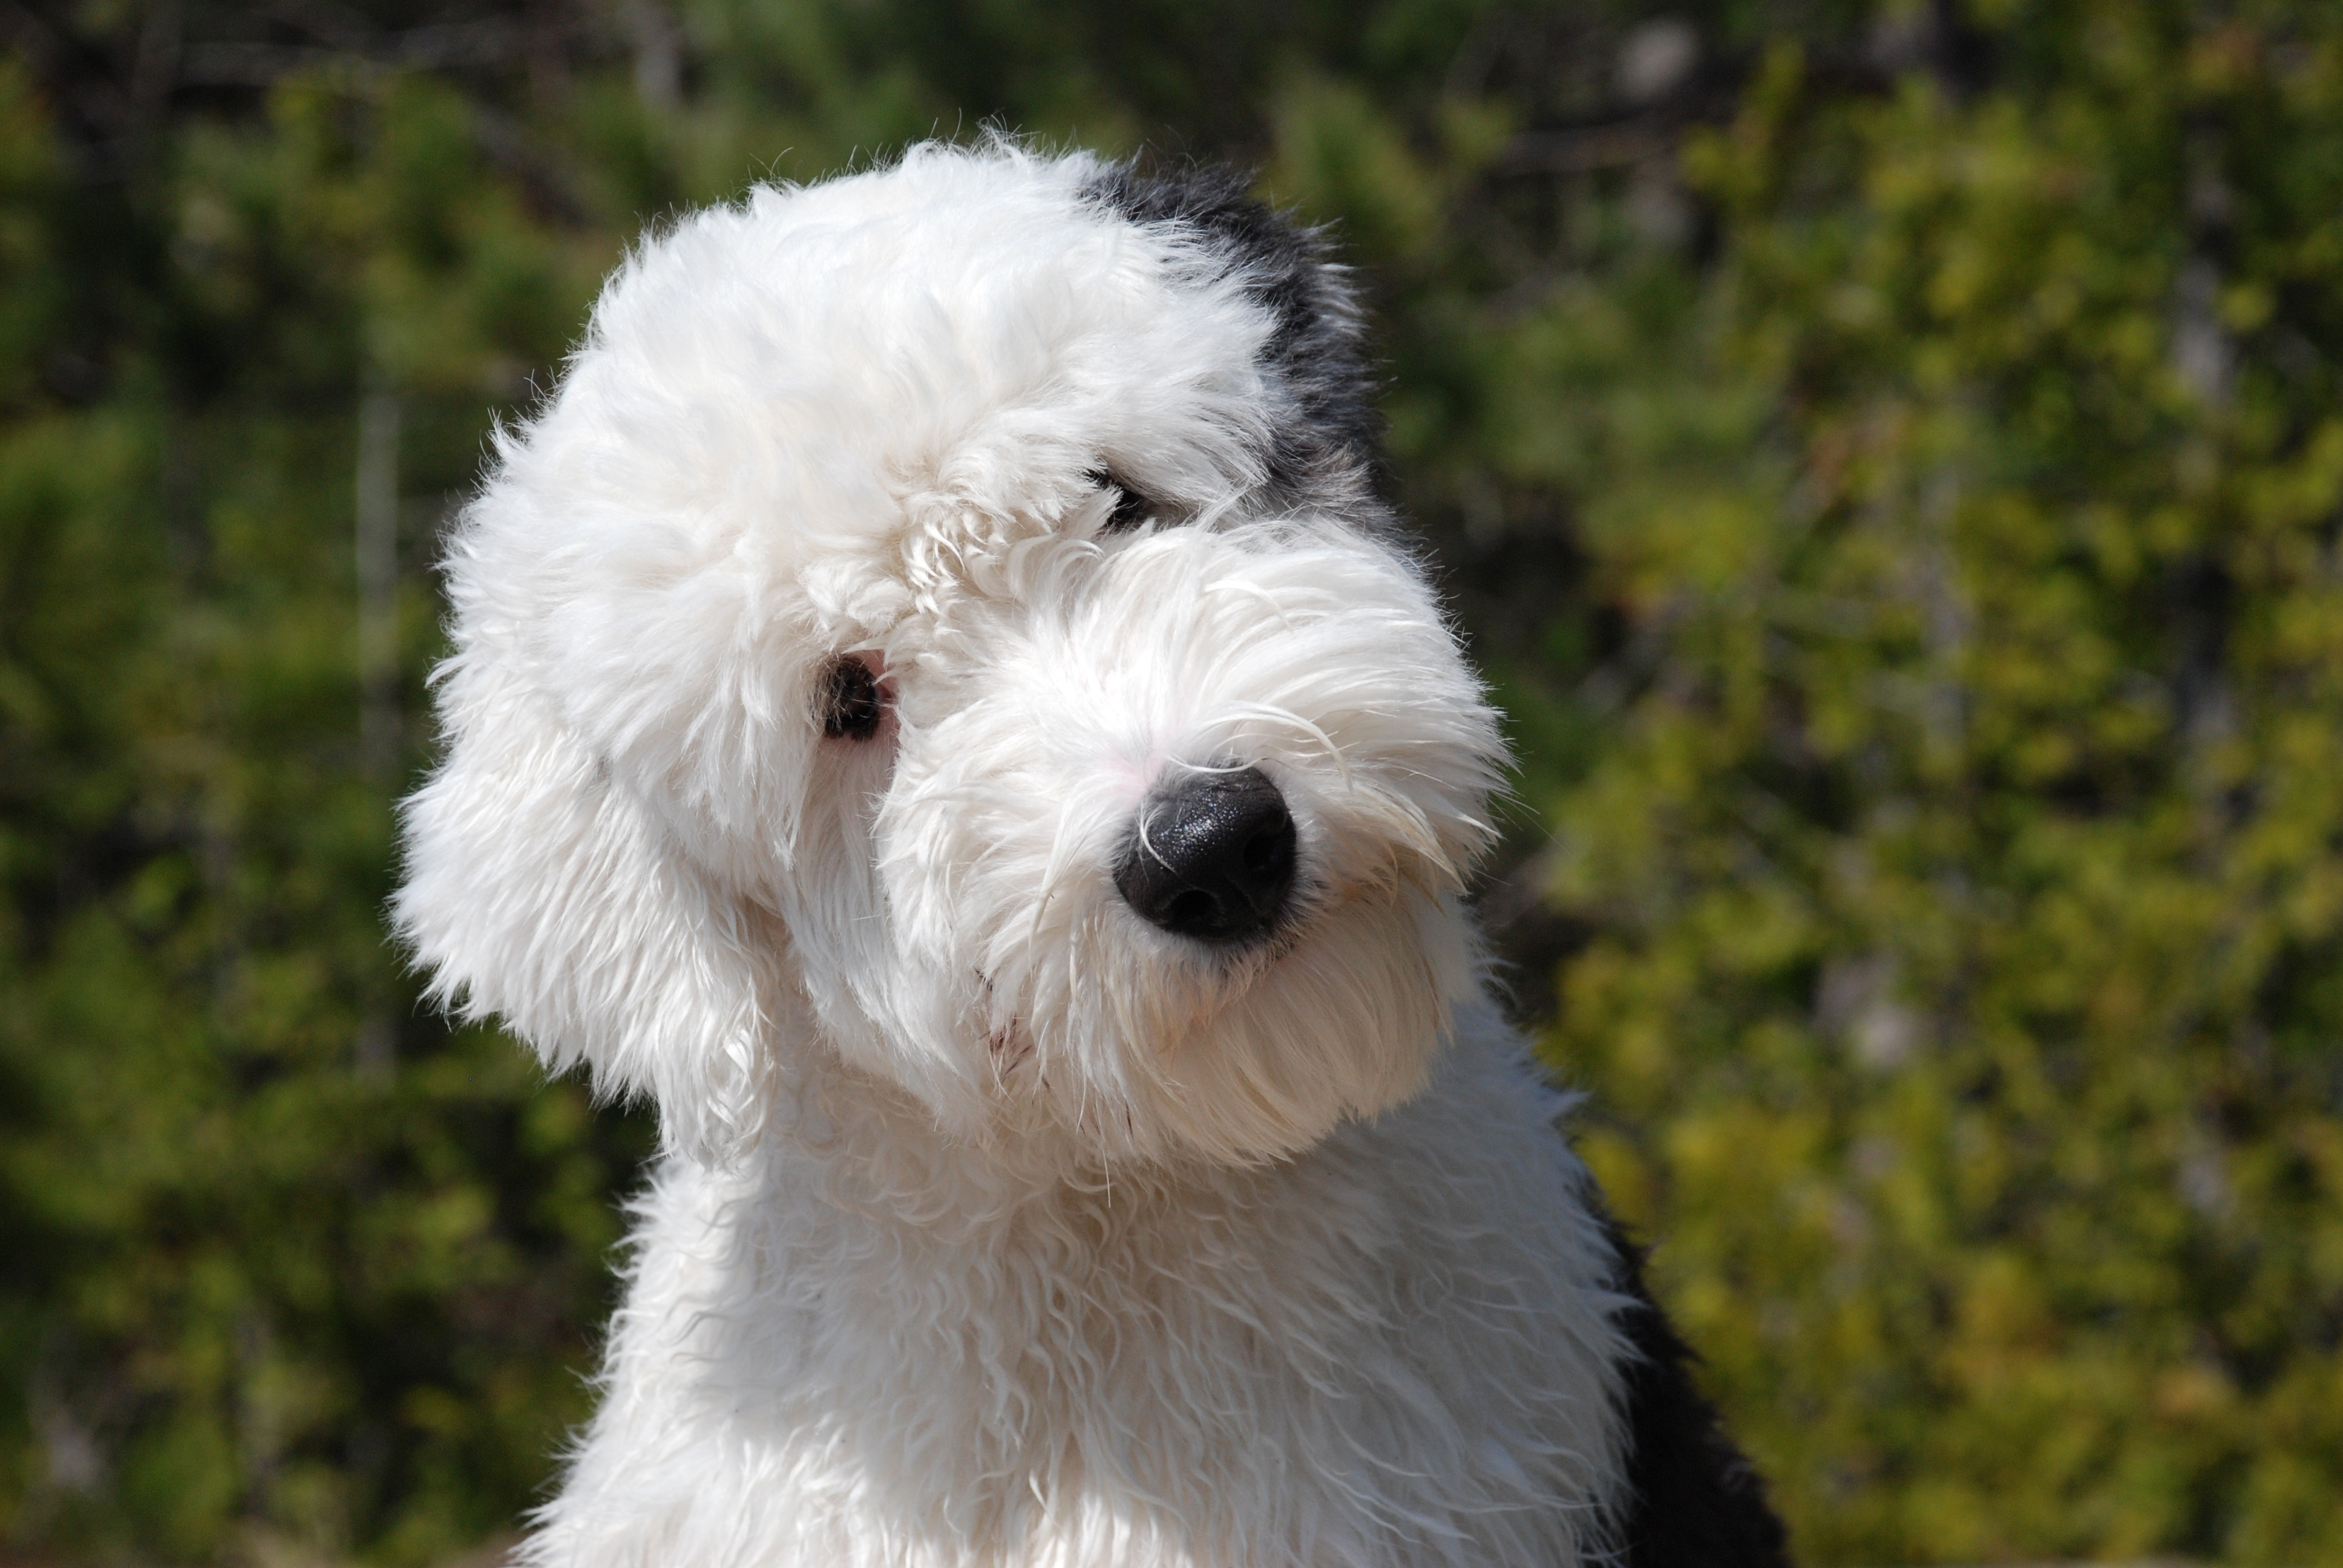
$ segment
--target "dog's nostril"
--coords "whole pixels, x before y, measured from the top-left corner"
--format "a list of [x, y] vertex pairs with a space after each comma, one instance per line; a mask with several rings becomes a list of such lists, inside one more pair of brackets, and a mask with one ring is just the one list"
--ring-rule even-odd
[[1285, 910], [1294, 876], [1297, 838], [1292, 819], [1277, 787], [1256, 768], [1227, 772], [1199, 773], [1157, 793], [1143, 809], [1141, 822], [1116, 872], [1117, 889], [1138, 914], [1168, 931], [1206, 941], [1233, 943], [1270, 930]]
[[1247, 869], [1257, 875], [1276, 875], [1291, 859], [1292, 838], [1291, 823], [1288, 819], [1273, 828], [1256, 832], [1244, 845], [1243, 859]]
[[1196, 890], [1189, 890], [1177, 895], [1168, 907], [1166, 924], [1175, 930], [1199, 930], [1222, 919], [1221, 903], [1210, 895]]

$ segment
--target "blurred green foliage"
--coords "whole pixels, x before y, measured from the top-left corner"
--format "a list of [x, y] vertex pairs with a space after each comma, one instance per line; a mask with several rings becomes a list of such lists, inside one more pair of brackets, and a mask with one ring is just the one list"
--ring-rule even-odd
[[1554, 890], [1596, 934], [1566, 965], [1553, 1058], [1601, 1089], [1596, 1161], [1625, 1211], [1664, 1239], [1658, 1274], [1815, 1558], [2111, 1556], [2177, 1550], [2267, 1563], [2343, 1561], [2343, 29], [2109, 5], [2016, 21], [1983, 39], [2001, 57], [1987, 85], [1966, 91], [1919, 76], [1858, 98], [1820, 85], [1793, 47], [1770, 51], [1731, 122], [1686, 142], [1686, 175], [1718, 206], [1725, 246], [1694, 311], [1659, 331], [1706, 395], [1638, 402], [1602, 368], [1609, 302], [1561, 307], [1517, 337], [1516, 385], [1589, 391], [1520, 406], [1519, 449], [1575, 491], [1594, 578], [1646, 648], [1618, 668], [1600, 758], [1554, 799]]
[[429, 1561], [510, 1527], [581, 1412], [619, 1197], [651, 1143], [647, 1121], [539, 1082], [509, 1041], [425, 1014], [381, 933], [396, 796], [424, 759], [434, 536], [475, 477], [488, 421], [555, 375], [603, 269], [662, 214], [995, 119], [1051, 139], [1243, 159], [1361, 264], [1391, 378], [1392, 487], [1426, 529], [1524, 758], [1513, 843], [1483, 902], [1558, 1073], [1590, 1089], [1581, 1135], [1788, 1516], [1807, 1560], [1853, 1563], [2169, 1553], [2307, 1568], [2343, 1551], [2343, 16], [2317, 4], [1941, 3], [1074, 0], [622, 0], [562, 8], [418, 0], [55, 0], [0, 22], [0, 1549], [94, 1561]]

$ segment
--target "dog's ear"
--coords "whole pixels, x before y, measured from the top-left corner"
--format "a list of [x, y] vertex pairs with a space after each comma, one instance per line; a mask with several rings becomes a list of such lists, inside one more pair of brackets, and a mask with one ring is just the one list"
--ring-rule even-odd
[[1376, 404], [1377, 385], [1366, 354], [1365, 328], [1350, 269], [1336, 260], [1326, 235], [1251, 196], [1244, 174], [1213, 164], [1149, 171], [1133, 162], [1108, 166], [1086, 188], [1091, 199], [1125, 220], [1191, 243], [1240, 280], [1247, 295], [1270, 313], [1274, 327], [1261, 350], [1259, 367], [1290, 400], [1265, 465], [1270, 490], [1284, 505], [1347, 498], [1379, 477], [1383, 426]]
[[588, 750], [549, 703], [476, 647], [441, 669], [439, 707], [448, 749], [443, 765], [404, 806], [405, 884], [394, 900], [395, 927], [431, 977], [429, 995], [469, 1020], [498, 1015], [532, 1045], [551, 1071], [587, 1064], [600, 1094], [653, 1096], [668, 1146], [719, 1163], [743, 1146], [760, 1122], [772, 1053], [770, 958], [778, 933], [762, 930], [757, 907], [715, 884], [635, 793]]

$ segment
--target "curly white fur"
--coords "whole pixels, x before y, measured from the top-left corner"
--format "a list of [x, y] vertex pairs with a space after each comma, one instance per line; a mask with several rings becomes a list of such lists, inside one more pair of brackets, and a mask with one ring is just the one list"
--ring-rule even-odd
[[[1602, 1553], [1621, 1452], [1615, 1265], [1544, 1093], [1487, 1000], [1460, 880], [1490, 837], [1484, 800], [1503, 762], [1493, 718], [1415, 565], [1339, 509], [1263, 506], [1265, 463], [1298, 394], [1262, 365], [1276, 323], [1239, 259], [1180, 224], [1138, 223], [1088, 196], [1100, 165], [996, 147], [915, 149], [892, 167], [696, 215], [639, 249], [611, 281], [557, 396], [500, 446], [448, 559], [456, 651], [438, 678], [447, 760], [407, 807], [408, 864], [397, 919], [446, 999], [507, 1020], [548, 1061], [658, 1101], [668, 1151], [642, 1200], [599, 1412], [522, 1557], [546, 1566], [1574, 1564]], [[1119, 897], [1113, 868], [1151, 792], [1191, 771], [1256, 766], [1286, 798], [1298, 834], [1299, 884], [1274, 940], [1230, 950], [1157, 930]], [[824, 737], [820, 685], [842, 656], [881, 674], [890, 713], [870, 740]], [[1160, 525], [1111, 532], [1109, 474], [1158, 503]]]

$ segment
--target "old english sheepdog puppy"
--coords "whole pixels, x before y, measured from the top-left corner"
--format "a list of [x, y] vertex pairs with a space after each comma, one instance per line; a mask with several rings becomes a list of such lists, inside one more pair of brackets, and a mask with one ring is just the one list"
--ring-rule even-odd
[[1492, 837], [1486, 798], [1506, 763], [1494, 714], [1373, 481], [1376, 426], [1353, 296], [1321, 243], [1210, 171], [1171, 176], [1001, 146], [916, 148], [890, 166], [697, 214], [641, 246], [609, 282], [556, 394], [498, 442], [495, 470], [452, 538], [453, 655], [437, 677], [446, 759], [407, 805], [398, 925], [446, 1000], [507, 1020], [548, 1063], [657, 1101], [665, 1151], [641, 1198], [596, 1414], [519, 1560], [615, 1568], [1103, 1568], [1779, 1563], [1783, 1545], [1754, 1476], [1721, 1435], [1491, 992], [1461, 883]]

